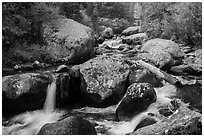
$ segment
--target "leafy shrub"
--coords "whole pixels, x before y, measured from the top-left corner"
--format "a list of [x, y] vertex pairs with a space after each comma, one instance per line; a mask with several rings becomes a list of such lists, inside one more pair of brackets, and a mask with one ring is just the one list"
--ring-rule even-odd
[[141, 16], [142, 22], [142, 28], [147, 31], [149, 38], [160, 38], [171, 39], [177, 42], [182, 43], [189, 45], [193, 45], [198, 47], [201, 46], [202, 40], [202, 4], [197, 2], [190, 2], [186, 3], [182, 2], [183, 3], [167, 2], [157, 2], [151, 3], [139, 3], [142, 8]]

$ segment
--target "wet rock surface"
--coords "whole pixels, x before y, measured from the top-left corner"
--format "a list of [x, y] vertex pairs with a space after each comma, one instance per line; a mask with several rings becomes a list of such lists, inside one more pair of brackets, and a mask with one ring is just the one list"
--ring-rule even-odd
[[177, 111], [173, 114], [166, 118], [152, 125], [141, 128], [130, 134], [133, 135], [198, 135], [202, 134], [202, 124], [201, 120], [202, 115], [199, 113], [191, 110], [185, 106], [183, 106], [181, 105]]
[[132, 118], [136, 115], [146, 110], [151, 103], [155, 102], [157, 97], [154, 89], [150, 84], [146, 83], [135, 83], [131, 85], [130, 85], [127, 90], [126, 93], [119, 104], [116, 110], [116, 114], [119, 120], [127, 120]]
[[38, 134], [39, 135], [95, 135], [97, 134], [95, 129], [91, 123], [90, 122], [79, 117], [69, 117], [55, 123], [45, 124], [41, 129]]
[[29, 110], [33, 110], [42, 108], [46, 97], [46, 93], [48, 84], [52, 82], [52, 76], [46, 75], [48, 74], [32, 73], [26, 73], [22, 74], [18, 74], [14, 75], [6, 76], [2, 78], [2, 107], [3, 113], [18, 113], [23, 112]]

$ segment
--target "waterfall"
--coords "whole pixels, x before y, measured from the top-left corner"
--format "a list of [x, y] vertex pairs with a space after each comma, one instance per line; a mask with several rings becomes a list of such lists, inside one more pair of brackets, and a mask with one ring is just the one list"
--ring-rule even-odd
[[44, 105], [43, 110], [44, 108], [45, 113], [50, 113], [54, 111], [56, 102], [56, 79], [54, 79], [52, 83], [49, 85], [48, 84], [47, 91], [47, 95]]
[[56, 91], [56, 79], [54, 79], [52, 83], [48, 85], [47, 90], [47, 94], [46, 99], [44, 104], [44, 108], [41, 110], [39, 110], [28, 112], [23, 113], [14, 117], [10, 120], [13, 124], [7, 127], [8, 126], [4, 127], [2, 125], [2, 134], [5, 135], [36, 135], [44, 124], [49, 123], [53, 123], [60, 119], [61, 114], [54, 111], [55, 107]]

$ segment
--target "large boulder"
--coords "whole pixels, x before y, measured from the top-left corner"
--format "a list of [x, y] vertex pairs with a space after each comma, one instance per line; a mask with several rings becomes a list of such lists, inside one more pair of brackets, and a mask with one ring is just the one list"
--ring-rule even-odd
[[2, 110], [3, 114], [12, 113], [18, 113], [23, 112], [29, 110], [34, 110], [42, 108], [45, 101], [47, 88], [49, 83], [51, 83], [52, 80], [50, 76], [46, 74], [34, 73], [25, 73], [23, 74], [18, 74], [14, 75], [6, 76], [2, 78]]
[[[125, 64], [123, 57], [117, 56], [108, 56], [104, 55], [102, 56], [96, 57], [80, 65], [79, 68], [81, 76], [82, 81], [81, 82], [81, 90], [84, 101], [91, 105], [105, 105], [116, 104], [123, 96], [127, 87], [129, 71], [129, 66], [126, 62]], [[77, 71], [76, 67], [75, 68]]]
[[134, 34], [136, 34], [140, 32], [140, 26], [136, 26], [132, 27], [129, 27], [126, 29], [122, 31], [122, 35], [128, 36]]
[[141, 44], [148, 38], [146, 34], [147, 33], [136, 33], [138, 34], [134, 34], [123, 38], [123, 43], [131, 45], [132, 44]]
[[141, 51], [147, 53], [143, 53], [143, 56], [145, 56], [145, 58], [151, 61], [157, 66], [161, 68], [165, 66], [169, 66], [167, 67], [169, 68], [174, 65], [177, 65], [182, 62], [180, 61], [184, 56], [184, 54], [179, 47], [179, 45], [174, 42], [170, 40], [168, 40], [156, 38], [148, 41], [142, 46]]
[[136, 115], [142, 112], [147, 109], [150, 104], [156, 101], [157, 97], [156, 93], [154, 89], [150, 84], [146, 83], [135, 83], [128, 87], [128, 88], [126, 93], [122, 99], [120, 103], [116, 109], [116, 114], [118, 118], [118, 120], [129, 120], [133, 118]]
[[90, 28], [83, 25], [73, 20], [69, 19], [59, 19], [52, 22], [46, 23], [48, 24], [43, 24], [43, 34], [44, 40], [47, 44], [46, 51], [52, 56], [52, 60], [55, 62], [76, 63], [82, 63], [86, 61], [92, 57], [94, 53], [94, 45], [95, 43], [92, 31]]
[[132, 135], [201, 135], [202, 133], [202, 114], [199, 113], [195, 111], [193, 111], [186, 107], [186, 105], [181, 105], [179, 102], [179, 107], [177, 111], [173, 114], [168, 117], [164, 117], [160, 119], [157, 123], [147, 126], [141, 128], [130, 134]]
[[39, 135], [97, 135], [96, 131], [93, 125], [88, 121], [78, 117], [69, 117], [55, 123], [49, 123], [44, 125], [40, 130], [38, 134]]
[[159, 38], [155, 38], [157, 39], [152, 39], [146, 42], [141, 49], [141, 51], [147, 52], [149, 53], [153, 53], [158, 52], [156, 53], [166, 52], [172, 55], [173, 58], [179, 58], [184, 56], [184, 54], [179, 47], [179, 45], [174, 42], [170, 40], [161, 39]]

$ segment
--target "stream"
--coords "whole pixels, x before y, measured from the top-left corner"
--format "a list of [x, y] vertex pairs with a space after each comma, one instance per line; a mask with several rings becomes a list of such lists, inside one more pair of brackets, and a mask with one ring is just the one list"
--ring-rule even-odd
[[157, 98], [156, 102], [151, 104], [146, 111], [140, 113], [135, 116], [129, 121], [122, 121], [118, 122], [115, 117], [115, 111], [120, 102], [116, 105], [110, 106], [106, 108], [101, 108], [85, 107], [73, 109], [56, 109], [55, 107], [56, 101], [55, 103], [56, 89], [56, 79], [54, 79], [52, 83], [48, 85], [47, 92], [47, 96], [44, 105], [43, 109], [34, 111], [26, 112], [13, 117], [7, 120], [3, 120], [2, 133], [4, 135], [36, 135], [44, 124], [49, 123], [53, 123], [63, 119], [69, 116], [80, 116], [90, 121], [94, 126], [96, 130], [98, 135], [124, 135], [128, 133], [133, 132], [137, 125], [150, 113], [157, 114], [159, 107], [165, 104], [169, 104], [171, 100], [169, 97], [173, 96], [176, 92], [176, 88], [171, 85], [166, 85], [160, 88], [156, 88], [155, 90], [157, 94]]

